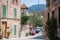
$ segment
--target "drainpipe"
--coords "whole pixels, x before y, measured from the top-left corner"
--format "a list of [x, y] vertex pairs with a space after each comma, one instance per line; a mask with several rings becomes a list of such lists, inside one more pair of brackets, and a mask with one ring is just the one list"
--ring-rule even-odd
[[[0, 35], [1, 35], [1, 13], [0, 13]], [[0, 11], [1, 12], [1, 11]]]

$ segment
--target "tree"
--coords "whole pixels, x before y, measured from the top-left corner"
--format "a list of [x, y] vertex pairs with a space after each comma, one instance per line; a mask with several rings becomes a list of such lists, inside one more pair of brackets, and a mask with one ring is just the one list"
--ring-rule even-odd
[[51, 19], [47, 20], [47, 26], [46, 27], [47, 31], [47, 35], [49, 39], [50, 40], [57, 40], [56, 33], [57, 35], [57, 22], [55, 18], [49, 18]]
[[33, 15], [32, 17], [31, 15], [30, 22], [33, 26], [33, 28], [34, 30], [37, 25], [41, 26], [42, 24], [42, 22], [43, 18], [41, 18], [42, 14], [41, 16], [41, 12], [35, 11], [34, 10]]
[[23, 14], [21, 16], [21, 23], [22, 25], [27, 24], [27, 22], [29, 19], [27, 15]]
[[27, 22], [29, 19], [27, 15], [23, 14], [21, 14], [21, 26], [19, 35], [21, 36], [21, 30], [22, 32], [23, 25], [27, 24]]
[[43, 24], [43, 20], [44, 19], [41, 18], [37, 19], [36, 25], [40, 26], [40, 28]]

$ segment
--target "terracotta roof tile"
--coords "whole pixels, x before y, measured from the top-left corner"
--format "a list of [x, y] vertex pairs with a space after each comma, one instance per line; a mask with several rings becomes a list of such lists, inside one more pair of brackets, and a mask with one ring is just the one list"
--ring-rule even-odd
[[22, 6], [21, 4], [21, 9], [28, 9], [28, 8], [24, 3]]

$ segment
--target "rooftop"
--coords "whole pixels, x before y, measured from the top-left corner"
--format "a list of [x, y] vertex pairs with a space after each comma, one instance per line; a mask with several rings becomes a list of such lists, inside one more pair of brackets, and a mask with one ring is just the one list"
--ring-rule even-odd
[[21, 7], [21, 9], [28, 9], [28, 7], [24, 4], [22, 4]]

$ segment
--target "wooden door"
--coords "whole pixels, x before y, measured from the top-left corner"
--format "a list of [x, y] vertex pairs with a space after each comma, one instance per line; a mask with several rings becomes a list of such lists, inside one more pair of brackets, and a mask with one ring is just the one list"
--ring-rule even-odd
[[7, 33], [6, 34], [7, 30], [7, 22], [2, 22], [2, 36], [5, 37], [6, 37]]

